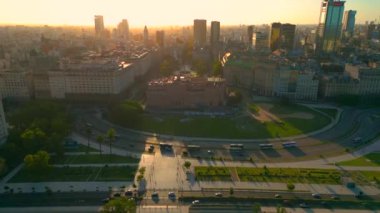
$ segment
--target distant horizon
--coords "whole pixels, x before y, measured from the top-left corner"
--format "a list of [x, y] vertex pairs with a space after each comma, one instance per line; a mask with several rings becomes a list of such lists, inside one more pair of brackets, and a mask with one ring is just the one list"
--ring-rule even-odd
[[[226, 26], [247, 25], [256, 25], [269, 24], [275, 22], [290, 23], [298, 25], [316, 25], [319, 19], [320, 7], [322, 0], [276, 0], [266, 1], [252, 0], [248, 2], [245, 0], [236, 0], [233, 2], [225, 0], [209, 0], [205, 1], [199, 0], [184, 1], [166, 0], [157, 1], [151, 0], [131, 1], [133, 0], [112, 0], [108, 1], [94, 0], [67, 0], [63, 1], [59, 0], [36, 0], [32, 1], [18, 0], [0, 0], [0, 25], [26, 25], [73, 26], [93, 26], [94, 22], [94, 15], [102, 15], [104, 18], [104, 23], [106, 27], [114, 27], [123, 19], [127, 19], [131, 28], [138, 28], [146, 25], [151, 26], [163, 27], [168, 26], [191, 26], [194, 19], [205, 19], [209, 22], [213, 20], [220, 21], [222, 25]], [[351, 0], [347, 0], [345, 10], [357, 10], [357, 14], [356, 23], [363, 24], [367, 21], [380, 20], [380, 0], [363, 0], [357, 1]]]

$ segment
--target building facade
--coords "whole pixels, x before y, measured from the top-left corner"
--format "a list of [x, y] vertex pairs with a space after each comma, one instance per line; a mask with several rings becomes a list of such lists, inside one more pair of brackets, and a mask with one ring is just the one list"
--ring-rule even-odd
[[207, 21], [205, 20], [197, 19], [195, 20], [194, 21], [193, 31], [194, 41], [194, 46], [197, 47], [203, 47], [206, 45], [207, 29]]
[[211, 24], [211, 30], [210, 43], [212, 47], [214, 47], [218, 46], [220, 39], [220, 22], [216, 21], [212, 21]]
[[344, 8], [345, 1], [337, 0], [323, 0], [321, 7], [319, 23], [317, 31], [317, 52], [322, 53], [332, 53], [337, 51], [340, 45], [341, 36], [342, 28], [342, 23]]
[[172, 76], [167, 78], [152, 80], [154, 81], [149, 82], [146, 94], [146, 105], [148, 109], [188, 109], [211, 108], [220, 107], [225, 105], [226, 88], [224, 79], [218, 78], [199, 78], [181, 74], [182, 75]]
[[355, 17], [357, 12], [353, 10], [347, 10], [349, 11], [345, 11], [343, 19], [343, 24], [342, 28], [343, 32], [344, 32], [350, 36], [352, 36], [354, 32], [355, 22]]
[[271, 51], [272, 51], [276, 50], [280, 48], [281, 36], [281, 23], [272, 23], [270, 33], [270, 47]]
[[96, 36], [100, 36], [99, 37], [103, 35], [105, 30], [104, 25], [103, 16], [99, 15], [95, 15], [94, 19], [95, 25], [95, 32]]

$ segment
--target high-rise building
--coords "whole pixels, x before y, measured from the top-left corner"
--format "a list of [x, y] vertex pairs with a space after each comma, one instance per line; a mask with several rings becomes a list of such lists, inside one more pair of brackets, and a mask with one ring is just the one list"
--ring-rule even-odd
[[254, 26], [252, 25], [250, 26], [248, 26], [247, 31], [247, 42], [250, 47], [252, 46], [253, 36]]
[[273, 51], [280, 48], [280, 44], [281, 40], [280, 41], [281, 35], [281, 23], [272, 23], [271, 27], [270, 36], [270, 49]]
[[117, 29], [117, 33], [119, 38], [127, 40], [129, 39], [129, 27], [128, 20], [126, 19], [124, 19], [118, 24]]
[[377, 30], [378, 30], [374, 22], [372, 22], [368, 25], [367, 32], [367, 39], [372, 39], [376, 38]]
[[352, 36], [354, 32], [355, 22], [355, 17], [357, 12], [353, 10], [347, 10], [349, 11], [345, 11], [343, 19], [343, 25], [342, 30], [347, 33], [351, 36]]
[[148, 45], [149, 41], [149, 33], [146, 25], [144, 28], [143, 34], [144, 44], [147, 45]]
[[156, 32], [156, 42], [159, 46], [159, 47], [163, 48], [165, 45], [165, 32], [163, 30], [159, 30], [157, 31]]
[[288, 24], [282, 24], [281, 27], [281, 39], [280, 44], [281, 48], [285, 49], [289, 51], [293, 50], [294, 46], [295, 37], [296, 25]]
[[253, 45], [255, 50], [258, 51], [267, 51], [269, 49], [268, 42], [268, 34], [265, 34], [261, 32], [256, 32], [254, 33], [253, 34]]
[[5, 118], [5, 114], [4, 111], [1, 96], [0, 98], [0, 139], [1, 139], [5, 138], [8, 134], [7, 125]]
[[207, 24], [206, 20], [197, 19], [195, 20], [194, 21], [194, 33], [193, 31], [194, 39], [194, 46], [197, 47], [204, 47], [206, 44], [207, 25]]
[[323, 0], [321, 6], [319, 23], [317, 31], [317, 52], [322, 53], [329, 53], [336, 52], [339, 47], [340, 43], [342, 27], [342, 23], [344, 8], [345, 1], [337, 0]]
[[210, 40], [211, 46], [215, 47], [216, 46], [218, 45], [220, 37], [220, 22], [216, 21], [212, 21], [211, 24], [211, 35]]
[[104, 32], [104, 25], [103, 16], [99, 15], [95, 15], [94, 19], [95, 25], [95, 34], [98, 36], [102, 36]]

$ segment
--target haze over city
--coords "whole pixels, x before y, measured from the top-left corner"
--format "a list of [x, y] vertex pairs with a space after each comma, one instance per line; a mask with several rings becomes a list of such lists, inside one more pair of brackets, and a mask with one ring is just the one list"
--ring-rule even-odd
[[[192, 20], [198, 18], [203, 18], [209, 20], [220, 20], [224, 25], [255, 24], [266, 24], [279, 21], [297, 24], [315, 24], [319, 17], [319, 12], [320, 0], [273, 0], [269, 1], [255, 0], [194, 0], [190, 1], [168, 0], [141, 0], [137, 1], [131, 0], [112, 0], [108, 1], [100, 0], [35, 0], [31, 1], [27, 0], [0, 0], [0, 24], [69, 25], [91, 25], [93, 21], [91, 17], [96, 14], [105, 16], [105, 26], [115, 26], [121, 19], [126, 18], [129, 20], [132, 27], [140, 27], [145, 25], [154, 26], [185, 25], [191, 25]], [[378, 10], [380, 6], [380, 1], [376, 0], [349, 0], [346, 4], [346, 9], [355, 9], [360, 11], [357, 15], [357, 23], [361, 24], [368, 20], [373, 20], [379, 17]]]
[[380, 0], [108, 0], [0, 0], [0, 212], [23, 213], [101, 212], [106, 213], [305, 213], [373, 213], [380, 209]]

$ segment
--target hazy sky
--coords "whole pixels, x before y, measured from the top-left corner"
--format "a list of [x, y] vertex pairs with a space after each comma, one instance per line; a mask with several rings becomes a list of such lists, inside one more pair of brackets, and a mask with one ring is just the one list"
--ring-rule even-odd
[[[104, 16], [105, 25], [116, 25], [120, 20], [124, 18], [128, 19], [131, 27], [138, 27], [142, 25], [191, 25], [194, 18], [203, 18], [209, 21], [214, 20], [220, 20], [222, 25], [241, 24], [256, 24], [269, 23], [277, 21], [286, 22], [297, 24], [316, 24], [318, 21], [321, 0], [0, 0], [0, 24], [38, 24], [61, 25], [93, 25], [93, 18], [96, 13]], [[379, 19], [380, 13], [380, 0], [347, 0], [345, 10], [354, 9], [358, 11], [357, 18], [357, 23], [363, 23], [367, 20], [372, 20]]]

